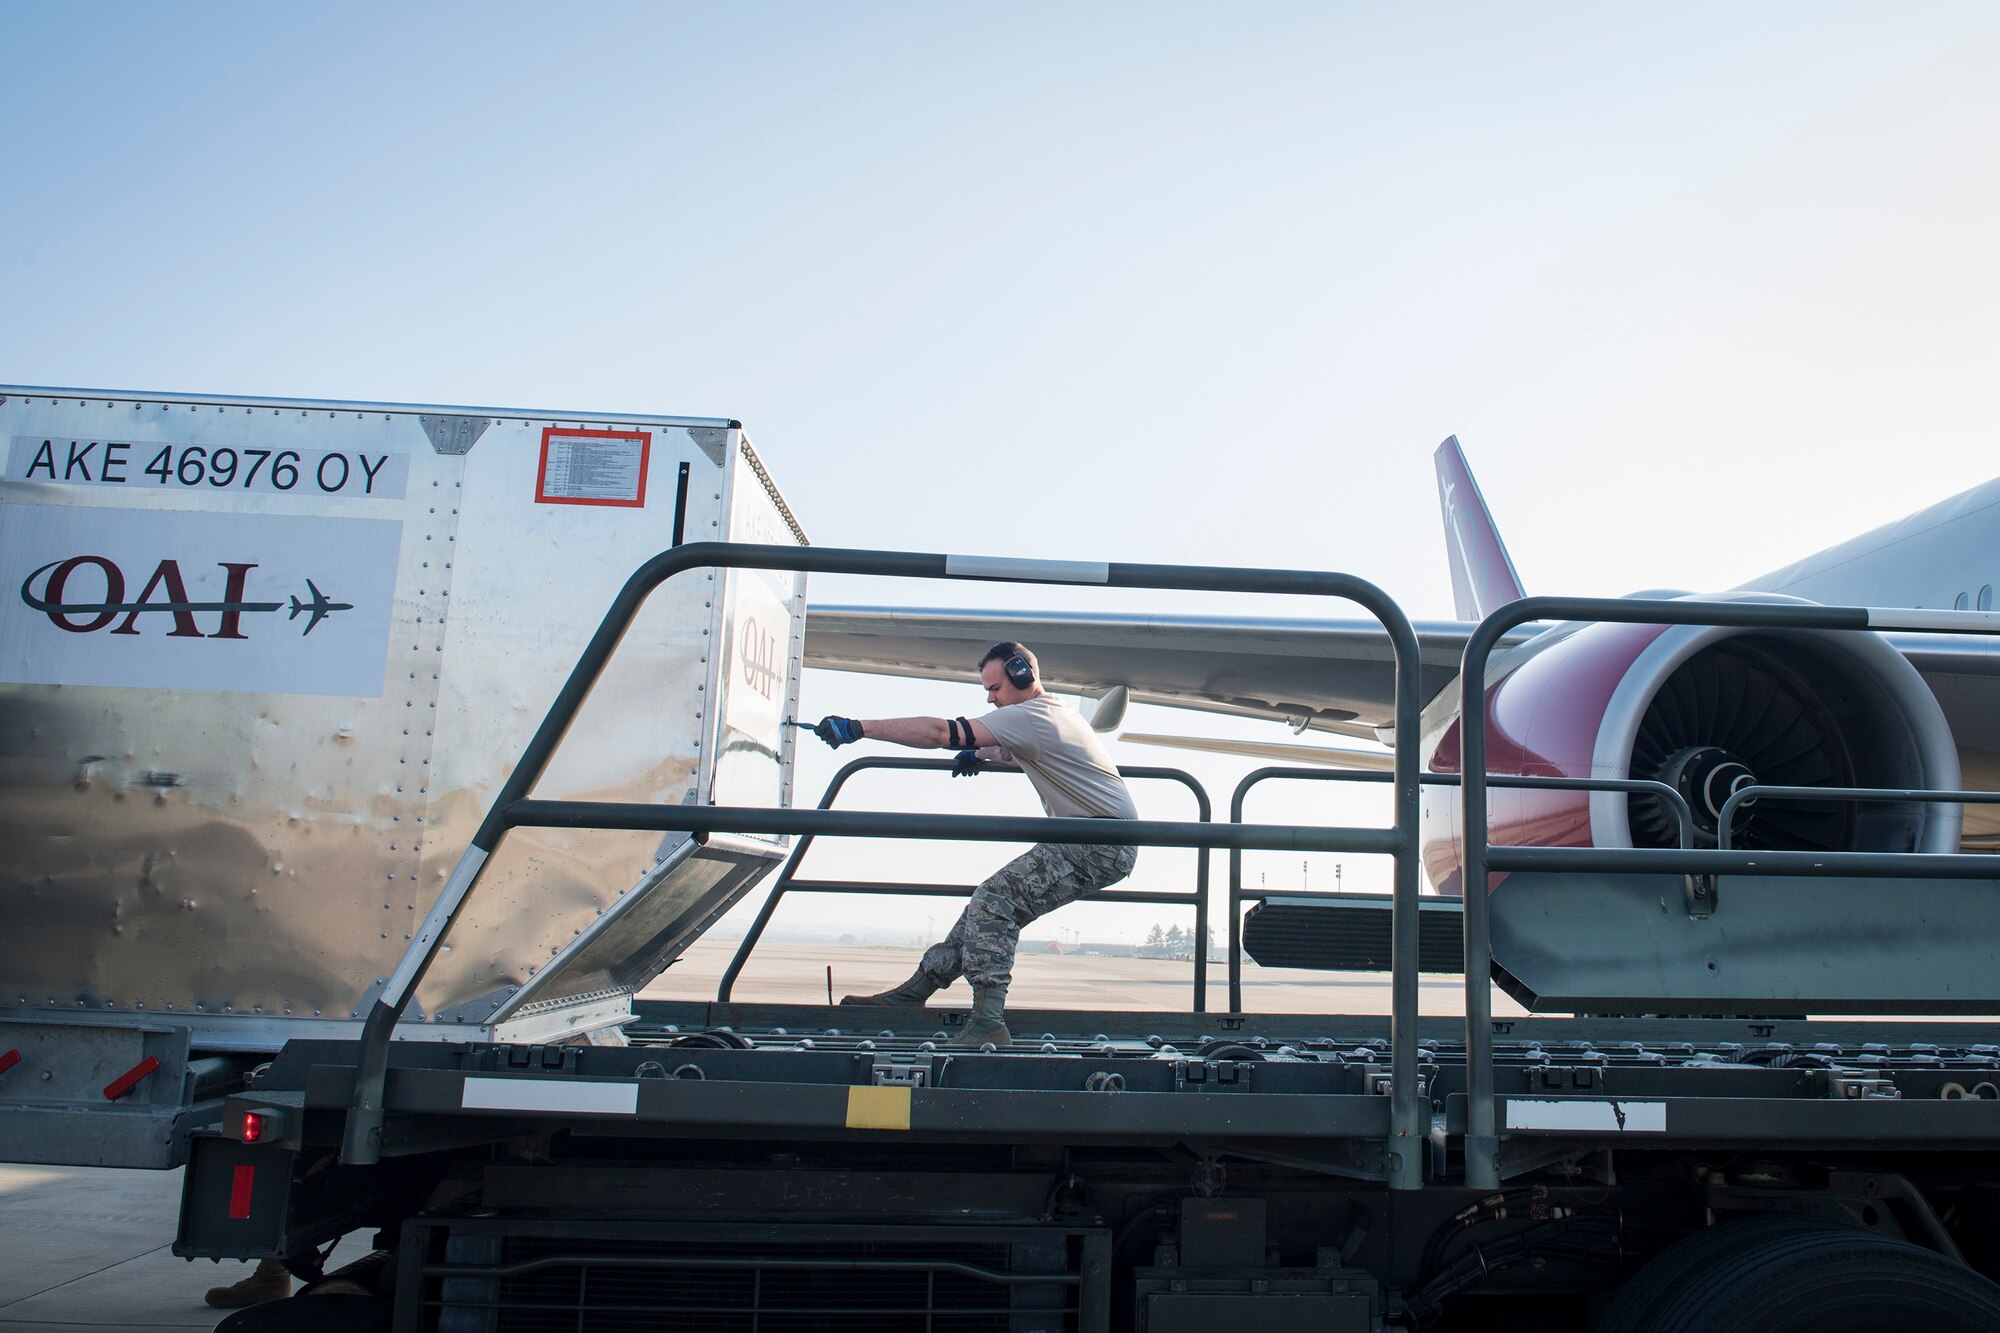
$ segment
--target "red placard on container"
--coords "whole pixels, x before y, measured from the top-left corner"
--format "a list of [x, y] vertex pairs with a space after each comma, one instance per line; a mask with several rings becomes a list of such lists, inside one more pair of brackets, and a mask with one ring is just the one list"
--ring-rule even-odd
[[634, 507], [644, 507], [651, 438], [651, 432], [548, 427], [543, 430], [536, 503]]

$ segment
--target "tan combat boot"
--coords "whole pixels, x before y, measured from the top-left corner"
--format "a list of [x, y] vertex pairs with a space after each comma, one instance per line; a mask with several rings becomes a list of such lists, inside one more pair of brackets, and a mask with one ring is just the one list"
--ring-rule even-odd
[[286, 1298], [291, 1292], [291, 1277], [280, 1261], [273, 1259], [260, 1260], [252, 1274], [233, 1284], [210, 1288], [205, 1295], [206, 1304], [216, 1308], [235, 1309]]
[[849, 995], [840, 1000], [842, 1006], [893, 1007], [920, 1007], [942, 987], [929, 979], [921, 968], [908, 979], [887, 991], [869, 995]]
[[976, 1049], [989, 1042], [1000, 1049], [1011, 1045], [1011, 1035], [1005, 1021], [1004, 1008], [1006, 989], [998, 986], [975, 986], [973, 1006], [964, 1026], [948, 1043], [950, 1047]]

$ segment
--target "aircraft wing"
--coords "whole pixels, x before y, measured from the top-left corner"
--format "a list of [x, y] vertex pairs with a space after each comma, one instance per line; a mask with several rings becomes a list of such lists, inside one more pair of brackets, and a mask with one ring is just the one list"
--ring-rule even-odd
[[1952, 730], [1960, 755], [1966, 781], [1979, 789], [2000, 789], [2000, 640], [1975, 636], [1913, 633], [1891, 633], [1884, 636], [1909, 659], [1930, 686]]
[[[1378, 741], [1394, 722], [1393, 658], [1386, 632], [1373, 620], [1301, 620], [1197, 616], [921, 610], [832, 605], [808, 611], [805, 656], [807, 666], [928, 679], [972, 681], [981, 654], [997, 640], [1016, 639], [1036, 651], [1049, 688], [1092, 697], [1123, 685], [1136, 701], [1284, 721], [1294, 725]], [[1426, 702], [1456, 678], [1471, 623], [1419, 623], [1421, 691]], [[1508, 642], [1523, 642], [1536, 631], [1530, 626], [1510, 636]]]

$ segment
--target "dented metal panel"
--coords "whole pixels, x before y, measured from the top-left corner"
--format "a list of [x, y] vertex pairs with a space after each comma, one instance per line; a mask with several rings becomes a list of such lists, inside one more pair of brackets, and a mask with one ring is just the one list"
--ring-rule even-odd
[[[290, 1027], [352, 1021], [382, 984], [617, 587], [675, 534], [734, 537], [733, 479], [751, 456], [736, 423], [710, 418], [561, 416], [478, 409], [0, 388], [0, 1010], [105, 1020], [160, 1017], [191, 1028], [197, 1045], [276, 1047]], [[536, 794], [619, 801], [710, 801], [717, 717], [730, 709], [716, 644], [734, 629], [711, 571], [671, 581], [641, 614]], [[644, 880], [663, 848], [657, 835], [523, 830], [507, 840], [423, 985], [413, 1014], [482, 1022], [570, 950]], [[750, 763], [763, 790], [788, 795], [789, 751], [760, 731], [731, 763]], [[759, 480], [765, 526], [797, 534], [780, 497]], [[797, 643], [803, 586], [796, 578], [783, 608], [782, 642]], [[678, 514], [677, 470], [686, 462], [692, 479]], [[779, 682], [796, 688], [795, 647]]]

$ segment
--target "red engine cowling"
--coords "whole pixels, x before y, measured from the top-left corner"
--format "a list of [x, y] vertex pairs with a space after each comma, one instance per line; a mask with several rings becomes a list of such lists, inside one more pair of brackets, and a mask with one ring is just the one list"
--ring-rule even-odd
[[[1656, 779], [1678, 788], [1694, 813], [1693, 846], [1717, 846], [1719, 809], [1741, 785], [1954, 789], [1959, 785], [1958, 758], [1949, 727], [1927, 685], [1902, 655], [1874, 634], [1600, 623], [1557, 628], [1493, 662], [1488, 690], [1488, 772], [1499, 775]], [[1739, 808], [1732, 821], [1731, 846], [1750, 849], [1958, 851], [1962, 808], [1949, 804], [1779, 801], [1767, 798]], [[1661, 796], [1493, 788], [1489, 792], [1489, 825], [1494, 845], [1629, 847], [1678, 846], [1675, 814]], [[1423, 798], [1423, 858], [1431, 883], [1446, 895], [1462, 893], [1461, 796], [1456, 788], [1426, 785]], [[1423, 719], [1427, 770], [1456, 773], [1460, 759], [1460, 692], [1455, 684], [1435, 700]]]

